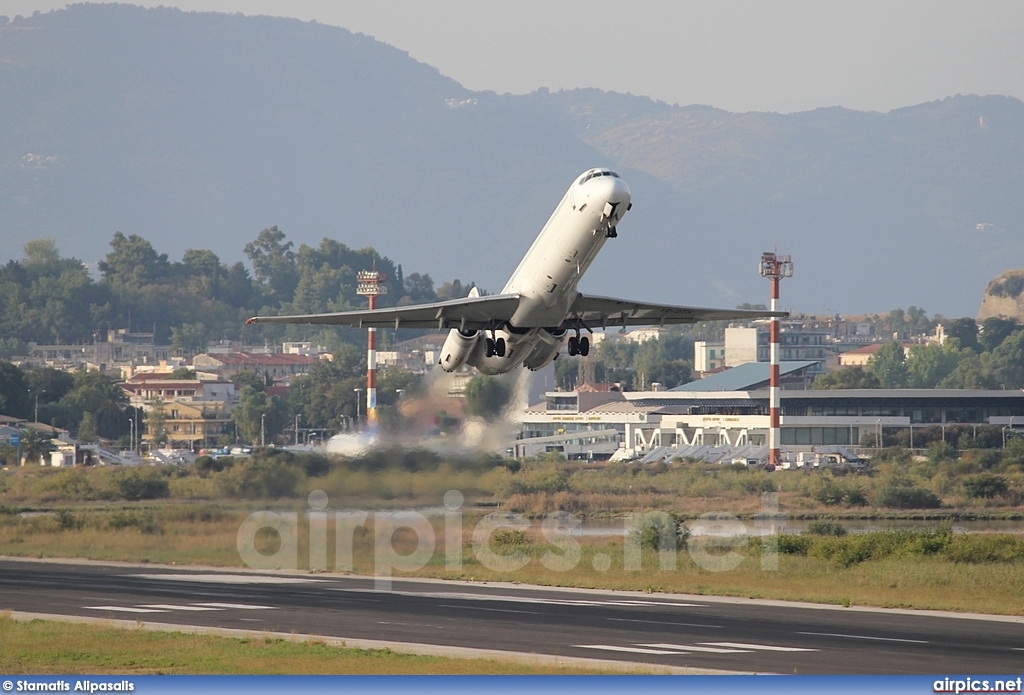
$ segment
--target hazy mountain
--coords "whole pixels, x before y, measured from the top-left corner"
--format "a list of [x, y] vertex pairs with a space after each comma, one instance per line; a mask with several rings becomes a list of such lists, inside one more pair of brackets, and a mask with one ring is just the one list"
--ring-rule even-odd
[[794, 257], [797, 275], [783, 284], [783, 304], [797, 311], [876, 311], [913, 304], [951, 315], [973, 315], [988, 279], [1024, 259], [1024, 103], [1003, 97], [957, 97], [882, 114], [825, 109], [799, 114], [729, 113], [704, 106], [674, 107], [639, 97], [588, 90], [515, 96], [471, 92], [395, 48], [341, 29], [292, 20], [105, 5], [81, 5], [0, 25], [0, 223], [4, 228], [2, 257], [18, 257], [24, 241], [51, 234], [64, 252], [92, 262], [104, 257], [114, 230], [140, 234], [176, 258], [187, 248], [211, 248], [225, 260], [236, 260], [261, 229], [277, 224], [295, 242], [316, 244], [326, 235], [355, 247], [371, 245], [412, 271], [427, 272], [439, 281], [456, 277], [498, 290], [577, 172], [596, 165], [616, 166], [634, 190], [634, 209], [584, 281], [583, 290], [671, 302], [721, 305], [765, 301], [769, 286], [755, 274], [760, 252], [775, 246]]

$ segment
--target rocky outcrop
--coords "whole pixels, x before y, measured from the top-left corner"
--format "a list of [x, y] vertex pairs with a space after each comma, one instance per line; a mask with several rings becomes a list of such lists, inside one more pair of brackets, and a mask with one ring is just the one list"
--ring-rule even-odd
[[976, 320], [980, 323], [988, 318], [997, 317], [1015, 318], [1024, 323], [1024, 269], [1015, 269], [1003, 273], [991, 281], [986, 288]]

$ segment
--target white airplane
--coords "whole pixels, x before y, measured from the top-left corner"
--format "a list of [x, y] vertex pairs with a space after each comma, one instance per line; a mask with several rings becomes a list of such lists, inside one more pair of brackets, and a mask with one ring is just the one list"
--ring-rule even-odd
[[568, 355], [589, 355], [590, 341], [583, 331], [591, 333], [594, 327], [681, 324], [710, 320], [743, 320], [771, 316], [786, 316], [789, 312], [713, 309], [655, 304], [580, 294], [576, 286], [608, 239], [617, 238], [617, 225], [631, 206], [630, 188], [615, 172], [600, 168], [583, 172], [569, 188], [500, 294], [480, 296], [475, 286], [466, 298], [416, 305], [334, 313], [282, 316], [259, 316], [248, 319], [247, 323], [292, 323], [348, 325], [357, 327], [451, 329], [438, 358], [441, 368], [451, 373], [466, 363], [489, 376], [507, 372], [521, 365], [536, 371], [558, 358], [564, 341]]

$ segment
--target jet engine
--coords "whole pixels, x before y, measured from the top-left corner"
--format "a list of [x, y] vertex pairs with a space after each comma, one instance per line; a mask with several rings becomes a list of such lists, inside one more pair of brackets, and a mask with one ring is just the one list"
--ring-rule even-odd
[[541, 369], [557, 359], [562, 345], [562, 341], [565, 331], [556, 331], [548, 330], [553, 342], [541, 341], [533, 349], [523, 363], [526, 367], [532, 371], [536, 371]]
[[440, 352], [439, 364], [444, 371], [453, 372], [466, 363], [476, 345], [480, 335], [480, 331], [470, 331], [464, 332], [458, 329], [452, 329], [445, 341]]

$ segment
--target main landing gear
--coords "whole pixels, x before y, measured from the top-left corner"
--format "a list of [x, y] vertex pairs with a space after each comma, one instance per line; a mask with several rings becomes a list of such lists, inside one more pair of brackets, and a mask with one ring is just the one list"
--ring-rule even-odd
[[485, 357], [491, 357], [495, 356], [500, 357], [504, 357], [506, 353], [506, 342], [504, 338], [486, 338], [485, 343]]
[[589, 355], [590, 347], [590, 343], [589, 338], [585, 336], [581, 337], [577, 335], [569, 337], [567, 344], [567, 351], [570, 356], [577, 356], [577, 355], [585, 357]]

